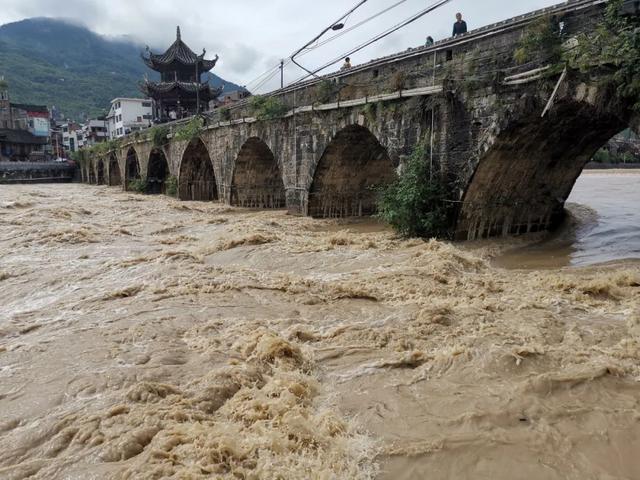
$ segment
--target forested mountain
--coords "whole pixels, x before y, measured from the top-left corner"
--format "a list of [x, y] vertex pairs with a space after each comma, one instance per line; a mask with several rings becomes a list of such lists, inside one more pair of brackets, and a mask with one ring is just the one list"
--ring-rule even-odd
[[[0, 74], [9, 84], [11, 100], [20, 103], [44, 104], [50, 107], [55, 105], [65, 118], [80, 120], [87, 116], [99, 115], [108, 110], [110, 99], [117, 97], [142, 97], [137, 85], [146, 75], [154, 79], [153, 72], [141, 61], [140, 54], [144, 47], [126, 39], [114, 40], [100, 36], [83, 27], [61, 20], [45, 18], [34, 18], [0, 26]], [[225, 85], [225, 91], [238, 90], [239, 86], [210, 73], [211, 86]]]

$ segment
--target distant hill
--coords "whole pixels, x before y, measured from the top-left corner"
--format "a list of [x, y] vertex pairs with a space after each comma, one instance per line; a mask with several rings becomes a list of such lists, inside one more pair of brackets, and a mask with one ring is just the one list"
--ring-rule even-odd
[[[144, 47], [127, 40], [113, 40], [98, 35], [83, 27], [62, 20], [43, 18], [34, 18], [0, 26], [0, 76], [4, 76], [9, 84], [11, 100], [20, 103], [44, 104], [50, 107], [55, 105], [64, 116], [76, 120], [81, 120], [88, 116], [100, 115], [108, 109], [110, 100], [116, 97], [142, 97], [137, 85], [146, 75], [153, 79], [153, 72], [147, 68], [139, 56]], [[210, 72], [209, 76], [212, 87], [224, 84], [227, 92], [241, 89], [238, 85], [224, 80]]]

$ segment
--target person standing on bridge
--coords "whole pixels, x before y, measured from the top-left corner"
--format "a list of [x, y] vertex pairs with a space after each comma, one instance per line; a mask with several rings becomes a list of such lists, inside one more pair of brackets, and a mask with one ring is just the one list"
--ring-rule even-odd
[[351, 62], [349, 57], [348, 57], [346, 58], [345, 59], [343, 66], [342, 64], [341, 70], [347, 70], [352, 68]]
[[457, 37], [463, 35], [467, 33], [467, 24], [462, 18], [462, 14], [457, 12], [456, 17], [456, 21], [453, 26], [453, 32], [452, 36]]

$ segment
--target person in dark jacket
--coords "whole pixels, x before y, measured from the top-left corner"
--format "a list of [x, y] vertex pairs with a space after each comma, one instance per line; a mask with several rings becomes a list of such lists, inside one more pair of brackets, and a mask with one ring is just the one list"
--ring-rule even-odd
[[467, 26], [466, 22], [462, 19], [462, 14], [457, 12], [456, 17], [457, 21], [454, 23], [453, 28], [453, 32], [452, 36], [455, 37], [460, 36], [467, 33]]

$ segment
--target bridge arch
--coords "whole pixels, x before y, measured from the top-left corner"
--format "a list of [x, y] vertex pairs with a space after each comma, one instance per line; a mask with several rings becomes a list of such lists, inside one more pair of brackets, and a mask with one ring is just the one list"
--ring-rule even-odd
[[154, 148], [150, 153], [149, 157], [147, 173], [147, 193], [152, 194], [161, 194], [165, 193], [165, 182], [169, 175], [169, 168], [166, 156], [162, 149], [158, 148]]
[[218, 199], [218, 193], [212, 161], [205, 144], [200, 138], [195, 138], [188, 145], [183, 153], [178, 180], [178, 198], [182, 200], [205, 201], [213, 201]]
[[138, 156], [136, 150], [132, 147], [130, 147], [127, 152], [126, 156], [125, 165], [125, 190], [128, 190], [130, 182], [136, 180], [140, 180], [140, 166]]
[[118, 161], [116, 154], [112, 152], [109, 157], [109, 164], [108, 173], [109, 177], [108, 182], [109, 186], [122, 186], [122, 178]]
[[612, 106], [608, 109], [584, 102], [564, 101], [557, 104], [551, 114], [541, 120], [539, 108], [535, 108], [533, 114], [523, 116], [514, 121], [498, 135], [479, 160], [464, 192], [455, 228], [455, 237], [461, 240], [528, 233], [555, 228], [564, 217], [564, 205], [583, 169], [597, 151], [615, 135], [630, 124], [623, 108]]
[[105, 183], [105, 172], [104, 161], [101, 157], [97, 162], [96, 169], [96, 183], [99, 185], [104, 185]]
[[264, 141], [257, 137], [250, 137], [242, 146], [236, 159], [232, 180], [230, 201], [232, 205], [250, 208], [268, 208], [273, 209], [284, 208], [286, 204], [285, 188], [280, 168], [271, 150]]
[[337, 133], [325, 149], [316, 167], [309, 192], [308, 215], [318, 218], [362, 216], [373, 215], [376, 211], [376, 193], [373, 187], [391, 182], [395, 175], [394, 165], [387, 151], [367, 128], [354, 124], [344, 128]]

